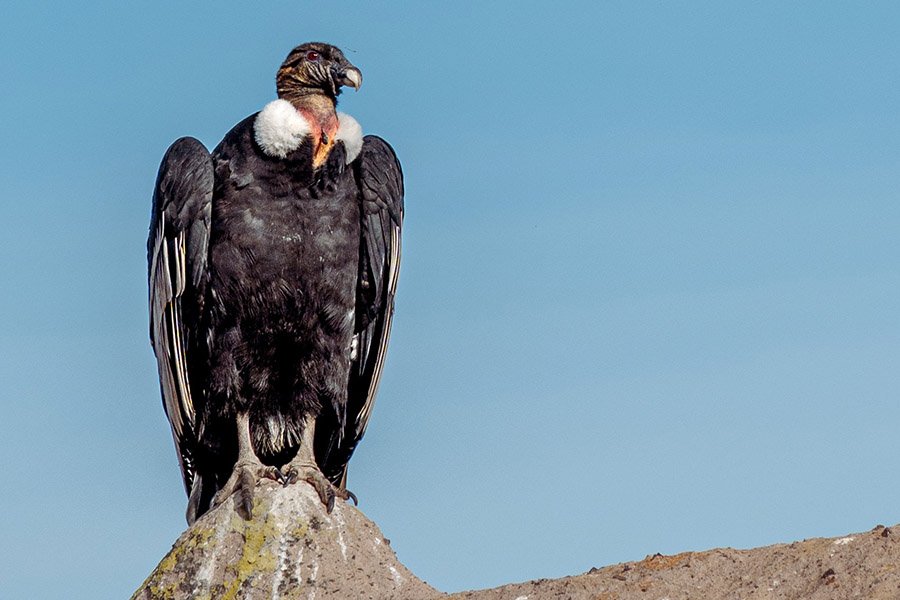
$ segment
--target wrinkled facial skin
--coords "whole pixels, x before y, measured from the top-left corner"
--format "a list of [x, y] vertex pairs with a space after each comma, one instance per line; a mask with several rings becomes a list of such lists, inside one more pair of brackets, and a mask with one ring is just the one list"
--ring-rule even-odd
[[322, 93], [333, 99], [339, 95], [341, 86], [351, 86], [358, 89], [361, 84], [362, 78], [360, 71], [347, 60], [339, 48], [328, 44], [314, 42], [301, 45], [292, 50], [278, 71], [276, 81], [279, 97], [288, 98], [292, 96], [300, 96], [309, 94]]

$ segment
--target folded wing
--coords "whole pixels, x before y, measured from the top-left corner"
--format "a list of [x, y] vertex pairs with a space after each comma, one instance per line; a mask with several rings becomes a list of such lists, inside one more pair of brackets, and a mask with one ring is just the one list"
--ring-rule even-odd
[[360, 155], [353, 164], [361, 195], [362, 217], [359, 278], [358, 276], [354, 348], [351, 358], [351, 372], [348, 384], [348, 400], [345, 423], [340, 423], [327, 434], [327, 439], [320, 439], [317, 451], [324, 474], [336, 485], [345, 488], [348, 462], [357, 444], [364, 434], [372, 411], [385, 360], [393, 313], [400, 261], [402, 223], [403, 219], [403, 180], [401, 166], [391, 147], [379, 137], [366, 135]]
[[197, 139], [181, 138], [171, 145], [161, 163], [155, 189], [148, 245], [150, 320], [150, 338], [157, 360], [164, 407], [172, 430], [186, 491], [190, 494], [194, 476], [194, 459], [196, 447], [196, 414], [204, 398], [203, 388], [198, 384], [203, 337], [201, 332], [205, 290], [208, 278], [207, 259], [214, 177], [213, 163], [208, 151]]

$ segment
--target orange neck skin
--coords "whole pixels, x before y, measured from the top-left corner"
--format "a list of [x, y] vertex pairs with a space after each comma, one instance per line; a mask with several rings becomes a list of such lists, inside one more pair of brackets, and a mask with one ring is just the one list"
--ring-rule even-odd
[[331, 100], [325, 97], [318, 98], [314, 97], [308, 97], [299, 102], [293, 102], [294, 106], [310, 125], [313, 142], [313, 167], [318, 168], [324, 163], [334, 145], [336, 136], [339, 126], [334, 104]]

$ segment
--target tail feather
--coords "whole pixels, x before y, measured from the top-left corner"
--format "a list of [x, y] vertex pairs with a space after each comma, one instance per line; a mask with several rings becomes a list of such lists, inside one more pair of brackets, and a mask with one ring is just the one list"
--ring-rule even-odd
[[213, 500], [218, 490], [217, 479], [214, 475], [197, 472], [195, 475], [190, 494], [186, 511], [186, 519], [189, 526], [211, 509]]

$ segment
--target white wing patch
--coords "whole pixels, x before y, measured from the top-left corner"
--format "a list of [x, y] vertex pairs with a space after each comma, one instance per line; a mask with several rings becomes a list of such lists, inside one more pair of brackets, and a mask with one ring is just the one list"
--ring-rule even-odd
[[312, 130], [311, 126], [304, 116], [299, 113], [289, 101], [278, 99], [267, 104], [257, 116], [254, 122], [254, 136], [257, 143], [265, 154], [277, 158], [284, 158], [299, 147]]
[[400, 228], [395, 225], [391, 229], [389, 246], [390, 258], [390, 269], [388, 275], [388, 293], [389, 303], [385, 311], [385, 331], [378, 342], [377, 357], [374, 373], [370, 382], [367, 399], [356, 420], [357, 437], [361, 438], [364, 434], [373, 408], [385, 361], [388, 342], [390, 335], [394, 308], [393, 303], [397, 287], [397, 278], [399, 271], [401, 248]]
[[185, 464], [180, 442], [185, 432], [193, 429], [195, 413], [187, 372], [186, 344], [182, 332], [180, 297], [184, 292], [187, 279], [185, 235], [182, 231], [170, 242], [165, 239], [164, 222], [160, 222], [151, 259], [152, 282], [151, 291], [151, 321], [153, 328], [153, 345], [157, 358], [165, 410], [171, 424], [173, 436], [183, 472], [190, 472], [190, 467]]

